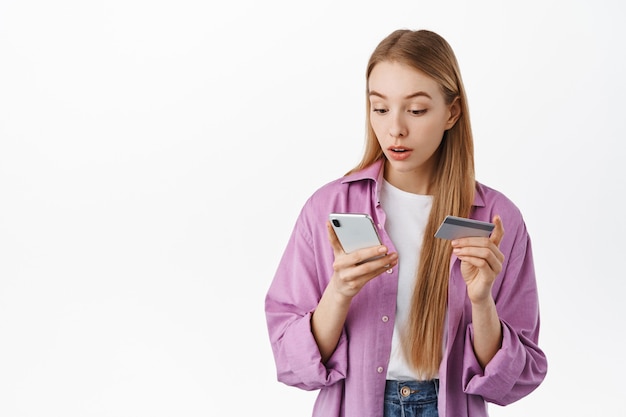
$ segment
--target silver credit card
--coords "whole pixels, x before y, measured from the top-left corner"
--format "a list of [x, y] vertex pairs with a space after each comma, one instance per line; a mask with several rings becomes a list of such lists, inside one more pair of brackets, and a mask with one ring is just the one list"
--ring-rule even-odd
[[496, 226], [492, 223], [448, 215], [444, 220], [435, 234], [435, 237], [451, 240], [466, 237], [488, 237]]

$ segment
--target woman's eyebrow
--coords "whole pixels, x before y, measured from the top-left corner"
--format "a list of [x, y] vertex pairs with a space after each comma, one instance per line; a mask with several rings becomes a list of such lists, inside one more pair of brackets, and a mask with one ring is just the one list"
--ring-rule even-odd
[[[419, 91], [405, 96], [405, 99], [409, 99], [422, 96], [432, 99], [432, 97], [427, 93], [423, 91]], [[388, 98], [384, 95], [374, 90], [370, 90], [368, 94], [370, 96], [375, 96], [379, 97], [383, 99], [387, 99]]]

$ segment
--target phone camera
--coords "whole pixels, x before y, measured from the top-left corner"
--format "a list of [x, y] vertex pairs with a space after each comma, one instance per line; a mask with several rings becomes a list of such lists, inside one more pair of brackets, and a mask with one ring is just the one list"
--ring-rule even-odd
[[341, 227], [341, 225], [338, 219], [332, 219], [332, 222], [335, 227]]

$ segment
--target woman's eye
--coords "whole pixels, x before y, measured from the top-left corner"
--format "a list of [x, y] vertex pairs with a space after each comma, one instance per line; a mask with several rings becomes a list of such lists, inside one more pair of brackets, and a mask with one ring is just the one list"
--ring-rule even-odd
[[421, 115], [427, 112], [426, 111], [425, 109], [423, 110], [410, 110], [410, 113], [414, 115]]
[[373, 112], [381, 114], [385, 114], [387, 111], [386, 109], [380, 108], [373, 108]]

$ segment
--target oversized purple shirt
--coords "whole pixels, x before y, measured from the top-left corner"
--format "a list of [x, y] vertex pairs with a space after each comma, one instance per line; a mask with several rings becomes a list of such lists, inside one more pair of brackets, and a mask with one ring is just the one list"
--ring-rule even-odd
[[[313, 194], [305, 204], [298, 218], [265, 300], [266, 318], [279, 381], [307, 390], [319, 390], [312, 415], [316, 417], [381, 417], [387, 367], [390, 355], [398, 286], [398, 272], [396, 268], [373, 279], [354, 297], [337, 348], [326, 364], [322, 363], [320, 353], [311, 331], [311, 316], [332, 276], [333, 252], [328, 240], [325, 224], [330, 212], [356, 212], [369, 213], [378, 225], [381, 238], [390, 251], [396, 250], [384, 228], [386, 215], [378, 202], [383, 163], [379, 161], [364, 170], [328, 183]], [[439, 417], [488, 416], [486, 401], [502, 405], [509, 404], [529, 394], [543, 381], [547, 370], [546, 356], [538, 346], [539, 326], [538, 299], [530, 239], [521, 214], [516, 206], [502, 194], [478, 183], [471, 218], [489, 222], [496, 213], [501, 216], [506, 233], [499, 247], [505, 257], [503, 268], [493, 285], [493, 295], [502, 325], [503, 337], [502, 346], [486, 367], [482, 368], [473, 351], [471, 306], [460, 270], [460, 261], [452, 255], [448, 300], [447, 344], [440, 368]]]

